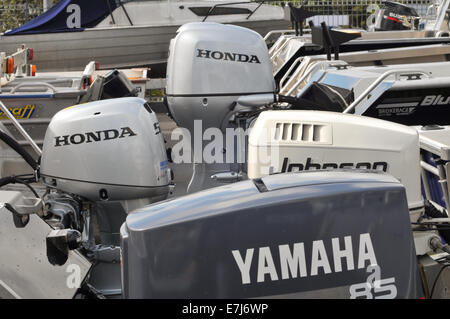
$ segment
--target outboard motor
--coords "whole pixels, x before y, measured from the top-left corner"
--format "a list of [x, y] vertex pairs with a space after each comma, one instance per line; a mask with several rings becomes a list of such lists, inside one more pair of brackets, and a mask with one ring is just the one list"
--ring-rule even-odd
[[412, 220], [417, 220], [423, 209], [423, 200], [420, 187], [420, 177], [419, 136], [413, 128], [386, 121], [360, 116], [330, 112], [284, 110], [282, 111], [265, 111], [253, 122], [249, 136], [247, 173], [249, 178], [259, 178], [273, 173], [345, 168], [377, 170], [386, 172], [401, 180], [406, 189]]
[[395, 2], [385, 1], [382, 7], [377, 14], [375, 25], [375, 31], [409, 30], [418, 30], [419, 23], [420, 17], [414, 9], [399, 3]]
[[[309, 298], [419, 298], [423, 296], [404, 188], [397, 180], [386, 174], [343, 171], [280, 174], [241, 182], [200, 192], [143, 208], [130, 214], [121, 229], [122, 269], [122, 285], [125, 298], [249, 298], [256, 297]], [[371, 286], [373, 274], [377, 274], [380, 285]]]
[[[188, 193], [221, 184], [218, 180], [236, 181], [238, 175], [231, 171], [239, 168], [228, 160], [231, 155], [235, 160], [239, 151], [227, 146], [227, 141], [223, 140], [223, 146], [215, 152], [215, 163], [208, 163], [203, 157], [203, 147], [210, 142], [202, 140], [203, 134], [212, 129], [216, 129], [223, 133], [228, 129], [246, 125], [236, 120], [237, 116], [255, 111], [262, 106], [275, 102], [276, 88], [267, 47], [262, 36], [253, 31], [242, 27], [212, 23], [187, 23], [179, 29], [176, 37], [171, 40], [167, 69], [167, 82], [166, 91], [167, 105], [171, 115], [179, 127], [187, 129], [191, 139], [190, 143], [194, 175], [189, 184]], [[223, 176], [216, 179], [210, 177], [219, 171], [224, 172]], [[177, 162], [175, 152], [173, 162]]]
[[92, 101], [125, 97], [134, 97], [138, 96], [138, 90], [131, 82], [126, 76], [123, 72], [117, 70], [113, 70], [103, 75], [99, 75], [91, 86], [87, 90], [85, 95], [80, 98], [79, 103], [80, 104]]
[[166, 93], [168, 108], [178, 126], [186, 128], [193, 133], [193, 125], [195, 120], [202, 120], [203, 130], [212, 127], [222, 129], [229, 125], [227, 121], [233, 113], [241, 111], [243, 107], [263, 102], [273, 102], [276, 88], [267, 47], [261, 35], [251, 30], [242, 27], [212, 23], [189, 23], [184, 25], [179, 29], [175, 38], [171, 40], [167, 69], [167, 80]]
[[68, 250], [83, 247], [87, 256], [96, 263], [90, 273], [89, 284], [105, 295], [120, 295], [120, 263], [119, 230], [127, 215], [132, 210], [165, 198], [169, 195], [171, 177], [163, 138], [156, 115], [145, 100], [138, 98], [119, 98], [88, 103], [67, 108], [59, 112], [53, 117], [45, 136], [41, 161], [40, 173], [43, 183], [52, 190], [43, 198], [46, 206], [47, 221], [60, 231], [51, 232], [47, 238], [47, 257], [52, 264], [62, 265], [66, 263]]
[[40, 173], [45, 184], [61, 191], [72, 193], [92, 201], [99, 202], [148, 198], [154, 201], [163, 199], [168, 195], [169, 180], [167, 156], [162, 135], [156, 115], [145, 100], [137, 98], [119, 98], [121, 99], [106, 100], [79, 105], [67, 108], [57, 113], [53, 118], [47, 130], [44, 141]]
[[[120, 228], [129, 213], [135, 209], [167, 198], [172, 187], [170, 171], [163, 137], [156, 115], [144, 99], [129, 97], [94, 102], [71, 106], [60, 111], [52, 118], [44, 138], [41, 158], [39, 164], [9, 136], [2, 132], [2, 140], [21, 155], [34, 170], [33, 176], [21, 175], [19, 180], [14, 176], [2, 179], [2, 185], [18, 182], [27, 184], [36, 198], [27, 197], [27, 192], [8, 191], [2, 190], [1, 195], [3, 206], [0, 233], [14, 238], [15, 248], [11, 249], [10, 242], [0, 246], [0, 250], [9, 260], [0, 266], [0, 275], [10, 288], [7, 292], [14, 297], [32, 298], [63, 297], [88, 298], [121, 297], [120, 262]], [[4, 290], [0, 284], [0, 296], [4, 296]]]

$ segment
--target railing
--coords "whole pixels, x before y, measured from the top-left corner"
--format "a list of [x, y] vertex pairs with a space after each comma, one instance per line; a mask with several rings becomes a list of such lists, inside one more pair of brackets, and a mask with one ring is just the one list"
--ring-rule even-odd
[[349, 106], [342, 113], [349, 113], [353, 112], [356, 107], [367, 97], [368, 97], [373, 90], [378, 87], [379, 84], [389, 77], [393, 75], [397, 78], [395, 79], [398, 80], [400, 76], [415, 77], [422, 76], [430, 77], [430, 74], [421, 70], [390, 70], [380, 75], [361, 95]]
[[[448, 189], [448, 179], [444, 165], [438, 163], [436, 167], [426, 162], [423, 154], [421, 154], [420, 167], [421, 165], [421, 175], [423, 183], [422, 184], [424, 188], [426, 199], [433, 201], [432, 193], [430, 187], [430, 180], [427, 172], [433, 175], [438, 179], [438, 183], [440, 186], [442, 192], [443, 198], [446, 208], [450, 208], [450, 201]], [[433, 202], [434, 205], [443, 209], [444, 207], [435, 202]]]

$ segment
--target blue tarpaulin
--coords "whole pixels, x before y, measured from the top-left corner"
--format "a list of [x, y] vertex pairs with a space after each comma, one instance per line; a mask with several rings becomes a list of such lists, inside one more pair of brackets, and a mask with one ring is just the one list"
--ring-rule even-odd
[[93, 27], [103, 20], [110, 12], [116, 8], [116, 0], [61, 0], [47, 11], [30, 21], [20, 27], [5, 33], [6, 35], [32, 34], [58, 32], [82, 31], [86, 28]]

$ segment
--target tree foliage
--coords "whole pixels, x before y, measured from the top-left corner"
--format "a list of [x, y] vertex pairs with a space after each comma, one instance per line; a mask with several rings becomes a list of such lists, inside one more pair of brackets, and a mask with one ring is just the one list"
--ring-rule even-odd
[[0, 30], [1, 32], [18, 27], [28, 21], [42, 13], [42, 0], [0, 0]]

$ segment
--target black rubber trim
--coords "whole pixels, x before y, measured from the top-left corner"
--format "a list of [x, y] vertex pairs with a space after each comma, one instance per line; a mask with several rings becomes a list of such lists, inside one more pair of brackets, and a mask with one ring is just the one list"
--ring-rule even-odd
[[272, 91], [268, 92], [253, 92], [247, 93], [249, 92], [243, 93], [218, 93], [198, 94], [167, 94], [166, 92], [166, 96], [171, 97], [202, 97], [221, 96], [240, 96], [249, 95], [268, 94], [276, 94]]
[[266, 186], [262, 180], [261, 178], [255, 178], [257, 179], [253, 179], [253, 181], [254, 183], [257, 188], [261, 193], [268, 192], [268, 190]]
[[250, 14], [251, 12], [248, 8], [234, 7], [218, 7], [214, 8], [210, 6], [206, 7], [207, 6], [204, 6], [200, 7], [189, 7], [189, 11], [190, 10], [195, 14], [202, 17], [209, 16], [225, 15], [242, 14]]
[[150, 102], [147, 102], [143, 104], [144, 108], [150, 113], [153, 113], [153, 111], [149, 103]]
[[42, 177], [46, 177], [49, 178], [66, 180], [71, 181], [86, 183], [103, 185], [114, 186], [119, 186], [123, 187], [123, 186], [127, 187], [146, 188], [161, 188], [169, 186], [169, 184], [157, 186], [144, 186], [136, 185], [116, 184], [100, 182], [97, 182], [81, 180], [73, 179], [62, 177], [56, 177], [54, 176], [41, 174]]

